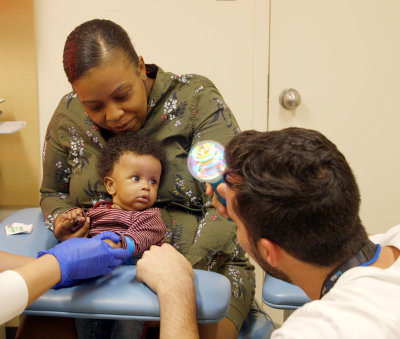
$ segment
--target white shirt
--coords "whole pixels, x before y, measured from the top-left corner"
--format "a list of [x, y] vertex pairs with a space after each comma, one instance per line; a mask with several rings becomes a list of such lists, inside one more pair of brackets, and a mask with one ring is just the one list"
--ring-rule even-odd
[[28, 289], [24, 279], [23, 279], [21, 275], [14, 271], [5, 271], [2, 273], [0, 273], [0, 325], [10, 320], [16, 316], [22, 313], [26, 307], [28, 302]]
[[[370, 339], [400, 338], [400, 257], [392, 266], [386, 269], [382, 269], [375, 267], [355, 267], [345, 272], [329, 292], [320, 300], [313, 301], [296, 310], [288, 319], [281, 328], [273, 332], [271, 339], [312, 338], [324, 339], [337, 338], [349, 339], [356, 338]], [[400, 225], [394, 227], [384, 234], [375, 235], [370, 237], [373, 242], [378, 243], [382, 246], [392, 246], [400, 249]]]

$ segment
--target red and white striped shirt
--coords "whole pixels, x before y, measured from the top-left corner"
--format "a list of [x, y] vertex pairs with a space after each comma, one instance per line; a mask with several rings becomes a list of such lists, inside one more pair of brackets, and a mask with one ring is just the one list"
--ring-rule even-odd
[[[135, 245], [133, 256], [140, 255], [152, 245], [162, 245], [164, 242], [164, 238], [166, 231], [166, 227], [161, 217], [161, 212], [159, 208], [151, 208], [141, 211], [128, 211], [112, 208], [112, 202], [108, 201], [102, 201], [97, 203], [94, 207], [85, 212], [85, 217], [89, 217], [91, 223], [89, 235], [93, 237], [105, 231], [111, 231], [121, 236], [122, 248], [126, 249], [127, 245], [125, 237], [127, 236], [132, 239]], [[83, 223], [70, 228], [75, 231], [83, 225]]]

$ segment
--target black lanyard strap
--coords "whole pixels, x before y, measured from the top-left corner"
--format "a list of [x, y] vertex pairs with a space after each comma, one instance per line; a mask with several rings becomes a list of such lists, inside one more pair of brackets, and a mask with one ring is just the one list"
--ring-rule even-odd
[[369, 240], [367, 244], [362, 247], [357, 253], [348, 259], [333, 270], [327, 277], [324, 282], [322, 289], [320, 298], [322, 298], [333, 286], [344, 272], [354, 267], [362, 266], [366, 266], [370, 265], [377, 260], [380, 252], [380, 245], [375, 244]]

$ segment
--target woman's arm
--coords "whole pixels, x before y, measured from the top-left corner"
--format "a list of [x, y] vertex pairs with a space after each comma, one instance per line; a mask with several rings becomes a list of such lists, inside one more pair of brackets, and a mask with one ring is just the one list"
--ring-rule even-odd
[[60, 225], [62, 213], [70, 209], [75, 207], [70, 197], [69, 186], [72, 172], [71, 167], [68, 162], [68, 150], [62, 147], [59, 137], [59, 109], [64, 103], [60, 102], [59, 106], [56, 110], [48, 126], [44, 141], [43, 154], [43, 171], [42, 184], [40, 189], [41, 199], [40, 203], [46, 227], [55, 232], [55, 236], [60, 240], [64, 240], [63, 236], [59, 237], [55, 228], [56, 220]]
[[[41, 188], [41, 207], [46, 227], [53, 231], [57, 239], [63, 241], [72, 237], [85, 237], [91, 224], [85, 222], [82, 228], [76, 232], [71, 232], [70, 230], [74, 223], [69, 220], [63, 220], [63, 213], [68, 210], [72, 209], [81, 204], [76, 192], [71, 194], [70, 189], [71, 179], [74, 171], [76, 176], [80, 176], [81, 171], [89, 166], [85, 146], [88, 140], [85, 132], [79, 129], [83, 125], [85, 126], [85, 116], [80, 112], [76, 111], [76, 107], [69, 101], [76, 98], [71, 94], [62, 99], [53, 116], [50, 122], [46, 133], [43, 150], [43, 176]], [[95, 197], [96, 191], [96, 186], [86, 188], [91, 200]], [[73, 158], [73, 167], [71, 164], [70, 154]], [[77, 183], [75, 187], [83, 185], [81, 183]], [[85, 187], [79, 189], [84, 191]]]
[[[219, 215], [212, 202], [212, 197], [206, 195], [206, 185], [200, 182], [198, 186], [201, 194], [203, 218], [200, 222], [194, 243], [190, 249], [187, 258], [195, 268], [204, 269], [211, 269], [216, 272], [220, 266], [226, 262], [234, 260], [243, 255], [243, 251], [238, 244], [236, 237], [236, 224]], [[204, 87], [198, 94], [194, 109], [196, 110], [193, 127], [192, 148], [200, 141], [211, 140], [216, 141], [225, 146], [233, 137], [236, 134], [240, 132], [238, 125], [232, 113], [219, 92], [211, 83]], [[203, 249], [209, 249], [206, 253]]]

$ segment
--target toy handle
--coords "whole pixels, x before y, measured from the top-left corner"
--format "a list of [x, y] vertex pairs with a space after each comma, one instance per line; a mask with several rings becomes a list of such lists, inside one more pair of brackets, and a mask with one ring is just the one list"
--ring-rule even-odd
[[223, 198], [221, 196], [217, 191], [217, 186], [222, 183], [224, 182], [222, 176], [218, 181], [214, 182], [209, 182], [209, 184], [213, 187], [214, 191], [218, 198], [221, 203], [226, 207], [226, 200]]

